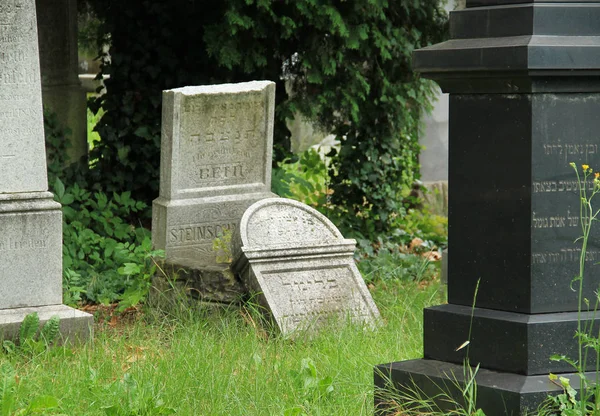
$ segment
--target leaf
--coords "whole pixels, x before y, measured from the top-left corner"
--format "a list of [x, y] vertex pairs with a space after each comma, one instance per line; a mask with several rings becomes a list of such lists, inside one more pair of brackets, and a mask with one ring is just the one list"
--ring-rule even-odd
[[21, 324], [19, 332], [19, 339], [20, 345], [24, 345], [27, 340], [33, 340], [38, 330], [39, 326], [39, 317], [36, 311], [26, 316]]
[[65, 187], [61, 180], [58, 178], [56, 178], [54, 186], [55, 195], [57, 196], [60, 201], [64, 195], [65, 191]]
[[124, 263], [126, 264], [118, 269], [118, 273], [121, 275], [125, 275], [129, 276], [133, 275], [138, 274], [141, 272], [141, 268], [138, 264], [134, 263]]
[[4, 340], [3, 343], [3, 347], [5, 351], [9, 354], [11, 354], [15, 353], [17, 348], [14, 342], [10, 340]]
[[53, 396], [47, 395], [42, 395], [34, 398], [27, 407], [27, 412], [38, 412], [42, 410], [46, 410], [50, 409], [57, 408], [59, 404], [57, 398]]
[[45, 323], [41, 331], [41, 338], [46, 345], [47, 346], [53, 343], [59, 333], [60, 325], [60, 319], [58, 315], [54, 315]]
[[284, 416], [302, 416], [305, 414], [302, 407], [298, 406], [291, 408], [289, 408], [284, 410]]

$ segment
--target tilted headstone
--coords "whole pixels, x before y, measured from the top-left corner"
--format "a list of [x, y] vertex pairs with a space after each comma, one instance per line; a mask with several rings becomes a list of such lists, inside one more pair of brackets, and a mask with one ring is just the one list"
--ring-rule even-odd
[[52, 193], [48, 192], [46, 166], [35, 7], [35, 0], [5, 0], [0, 5], [0, 265], [0, 332], [5, 336], [10, 336], [27, 313], [38, 312], [42, 321], [55, 314], [60, 316], [63, 336], [85, 339], [90, 336], [92, 316], [62, 305], [62, 216], [60, 204], [54, 202]]
[[179, 88], [163, 92], [160, 194], [153, 204], [153, 243], [156, 248], [165, 250], [167, 263], [173, 266], [173, 270], [182, 270], [196, 281], [195, 290], [205, 300], [234, 301], [243, 291], [243, 287], [230, 279], [231, 275], [223, 271], [227, 266], [213, 249], [215, 239], [227, 239], [226, 233], [233, 233], [238, 226], [244, 212], [254, 201], [275, 196], [270, 191], [275, 84], [266, 80], [243, 83]]
[[299, 330], [317, 329], [320, 323], [334, 319], [346, 319], [371, 326], [379, 319], [379, 313], [363, 280], [354, 262], [355, 240], [345, 239], [331, 221], [314, 209], [297, 201], [281, 198], [270, 198], [255, 203], [244, 213], [239, 230], [234, 237], [234, 257], [233, 271], [241, 275], [242, 279], [270, 314], [282, 334], [289, 335]]

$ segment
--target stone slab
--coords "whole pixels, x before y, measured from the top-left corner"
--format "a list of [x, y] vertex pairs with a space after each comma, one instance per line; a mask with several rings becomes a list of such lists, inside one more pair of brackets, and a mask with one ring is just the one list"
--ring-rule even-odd
[[40, 74], [35, 5], [35, 0], [5, 0], [0, 6], [0, 179], [0, 193], [47, 191], [47, 185]]
[[33, 313], [38, 313], [40, 320], [40, 328], [47, 321], [54, 316], [60, 317], [60, 339], [61, 343], [81, 343], [93, 337], [93, 315], [62, 305], [50, 305], [46, 306], [8, 309], [0, 309], [0, 339], [18, 339], [19, 329], [21, 323], [26, 316]]
[[415, 70], [436, 81], [445, 93], [496, 93], [519, 94], [530, 92], [600, 92], [600, 60], [597, 52], [600, 48], [600, 37], [597, 31], [597, 22], [600, 15], [600, 4], [596, 1], [578, 2], [561, 1], [475, 0], [467, 3], [467, 9], [452, 12], [450, 21], [451, 37], [448, 41], [415, 51], [413, 62]]
[[[433, 397], [445, 392], [459, 402], [463, 401], [462, 394], [454, 383], [464, 386], [463, 366], [434, 360], [421, 359], [377, 365], [374, 370], [375, 394], [375, 407], [377, 416], [391, 415], [396, 414], [390, 406], [390, 393], [397, 389], [401, 391], [407, 387], [412, 388], [416, 386], [428, 397]], [[480, 368], [476, 375], [477, 389], [477, 406], [481, 408], [487, 416], [520, 416], [537, 409], [538, 405], [550, 394], [557, 394], [562, 392], [561, 388], [550, 381], [547, 375], [528, 376], [504, 372], [499, 372]], [[579, 389], [579, 375], [572, 373], [565, 373], [560, 376], [567, 377], [574, 388]], [[436, 402], [443, 410], [450, 410], [447, 404], [442, 401]], [[591, 372], [586, 374], [589, 380], [595, 380], [596, 374]]]
[[379, 318], [379, 313], [353, 259], [355, 241], [344, 238], [334, 225], [324, 216], [312, 208], [299, 202], [282, 198], [263, 199], [254, 204], [245, 212], [239, 229], [234, 236], [233, 247], [234, 263], [232, 267], [257, 298], [283, 335], [292, 335], [296, 332], [317, 330], [320, 325], [331, 320], [348, 320], [370, 326], [374, 325]]
[[492, 6], [505, 5], [518, 4], [523, 3], [527, 4], [534, 3], [585, 3], [593, 3], [598, 1], [596, 0], [466, 0], [466, 7], [473, 7]]
[[[468, 353], [472, 363], [479, 363], [484, 368], [527, 375], [537, 375], [572, 371], [572, 367], [564, 362], [551, 361], [550, 356], [557, 354], [574, 358], [578, 356], [578, 344], [575, 335], [578, 325], [578, 312], [573, 312], [538, 314], [525, 314], [477, 308], [450, 304], [425, 308], [424, 313], [424, 358], [461, 364]], [[581, 312], [582, 325], [592, 325], [594, 318], [594, 312]], [[595, 358], [591, 356], [587, 362], [587, 370], [592, 371], [595, 367]], [[471, 336], [469, 347], [456, 351], [457, 348], [467, 340], [470, 332]]]
[[216, 238], [222, 238], [225, 232], [233, 233], [238, 227], [243, 214], [247, 208], [255, 202], [262, 199], [271, 197], [275, 194], [265, 192], [233, 195], [224, 195], [220, 197], [209, 197], [189, 199], [178, 199], [170, 200], [160, 197], [153, 202], [153, 243], [155, 248], [165, 250], [165, 258], [167, 262], [176, 265], [203, 270], [218, 271], [227, 268], [229, 263], [225, 261], [219, 262], [218, 253], [213, 250], [213, 243]]
[[230, 279], [228, 256], [213, 251], [213, 244], [217, 238], [225, 241], [238, 227], [244, 211], [257, 200], [276, 196], [270, 192], [275, 91], [275, 83], [267, 81], [254, 81], [245, 83], [184, 87], [163, 92], [160, 192], [159, 196], [153, 203], [152, 237], [155, 248], [165, 250], [166, 261], [171, 267], [178, 268], [188, 279], [197, 278], [198, 282], [189, 282], [203, 300], [218, 302], [237, 301], [244, 294], [243, 285]]
[[53, 201], [51, 193], [46, 192], [38, 193], [12, 194], [0, 194], [0, 262], [1, 266], [0, 271], [0, 309], [15, 308], [58, 304], [62, 303], [62, 214], [60, 204]]
[[[577, 311], [577, 293], [569, 289], [571, 279], [578, 274], [580, 247], [573, 242], [581, 235], [576, 174], [569, 163], [574, 162], [581, 171], [581, 164], [588, 164], [595, 169], [600, 169], [600, 151], [596, 134], [600, 129], [600, 94], [510, 94], [451, 94], [450, 137], [460, 137], [450, 145], [450, 160], [461, 161], [450, 165], [449, 193], [452, 197], [449, 209], [449, 242], [453, 248], [452, 262], [448, 263], [448, 303], [471, 306], [476, 282], [481, 279], [477, 300], [478, 307], [525, 313], [544, 313]], [[600, 229], [594, 228], [588, 245], [587, 264], [592, 265], [600, 260]], [[600, 275], [590, 273], [585, 280], [585, 296], [592, 300], [600, 282]]]
[[267, 81], [254, 81], [243, 83], [179, 88], [163, 92], [162, 139], [161, 150], [160, 196], [169, 199], [185, 199], [245, 193], [270, 192], [271, 180], [273, 121], [275, 102], [275, 83]]

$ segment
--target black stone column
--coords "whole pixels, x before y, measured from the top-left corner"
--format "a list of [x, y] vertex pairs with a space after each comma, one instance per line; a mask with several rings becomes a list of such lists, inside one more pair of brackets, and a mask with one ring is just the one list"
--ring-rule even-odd
[[[581, 235], [577, 181], [570, 162], [600, 170], [600, 1], [467, 0], [467, 9], [450, 13], [451, 40], [414, 52], [414, 68], [424, 76], [434, 80], [450, 95], [449, 140], [449, 241], [451, 248], [448, 267], [448, 304], [424, 310], [424, 359], [378, 365], [375, 371], [375, 386], [383, 387], [388, 377], [398, 386], [412, 385], [413, 380], [427, 392], [435, 391], [434, 383], [448, 383], [452, 370], [460, 378], [467, 349], [454, 351], [468, 338], [475, 286], [480, 281], [472, 325], [469, 352], [470, 363], [482, 365], [478, 375], [479, 403], [488, 416], [522, 414], [528, 409], [533, 411], [548, 392], [561, 390], [548, 380], [548, 373], [562, 373], [577, 382], [568, 364], [549, 361], [550, 355], [560, 353], [577, 359], [577, 341], [573, 338], [577, 325], [578, 294], [570, 288], [571, 279], [578, 274], [581, 244], [573, 242]], [[596, 231], [591, 238], [586, 259], [585, 297], [594, 303], [594, 290], [600, 286], [599, 268], [592, 266], [600, 261], [600, 232]], [[583, 313], [583, 320], [591, 319], [591, 313]], [[591, 361], [588, 370], [596, 368]]]

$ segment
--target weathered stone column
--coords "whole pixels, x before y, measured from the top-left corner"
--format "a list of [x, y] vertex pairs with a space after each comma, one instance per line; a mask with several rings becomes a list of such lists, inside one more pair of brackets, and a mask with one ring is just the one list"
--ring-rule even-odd
[[36, 0], [38, 23], [40, 59], [43, 100], [44, 105], [57, 114], [58, 119], [62, 125], [71, 129], [72, 133], [70, 139], [71, 145], [67, 152], [72, 163], [87, 155], [88, 150], [87, 137], [87, 115], [86, 92], [82, 89], [78, 76], [77, 16], [77, 0]]
[[[449, 162], [449, 241], [453, 251], [448, 266], [448, 304], [424, 310], [424, 359], [381, 365], [376, 370], [376, 384], [382, 387], [387, 376], [398, 386], [410, 385], [412, 379], [431, 394], [434, 389], [432, 381], [447, 382], [449, 373], [462, 374], [461, 364], [468, 350], [471, 364], [481, 364], [478, 379], [478, 402], [488, 416], [522, 414], [526, 409], [533, 410], [548, 392], [561, 390], [548, 380], [548, 373], [563, 373], [579, 385], [568, 364], [548, 360], [551, 355], [559, 353], [577, 359], [576, 339], [578, 296], [569, 286], [579, 269], [580, 245], [573, 242], [581, 234], [577, 181], [570, 162], [600, 169], [600, 2], [488, 0], [466, 0], [467, 9], [451, 13], [451, 40], [414, 53], [415, 69], [438, 83], [444, 92], [450, 93]], [[600, 276], [592, 266], [600, 259], [600, 233], [595, 231], [588, 247], [585, 298], [594, 299]], [[476, 282], [480, 281], [473, 317], [469, 349], [455, 350], [468, 339]], [[583, 320], [591, 319], [591, 313], [583, 313]], [[591, 361], [587, 369], [595, 369]]]
[[85, 339], [90, 336], [92, 319], [90, 315], [62, 305], [62, 214], [60, 204], [54, 202], [52, 193], [48, 192], [46, 169], [36, 18], [34, 0], [4, 0], [0, 5], [0, 337], [11, 337], [18, 333], [18, 325], [27, 314], [37, 311], [42, 322], [54, 315], [61, 317], [61, 333], [63, 337]]

